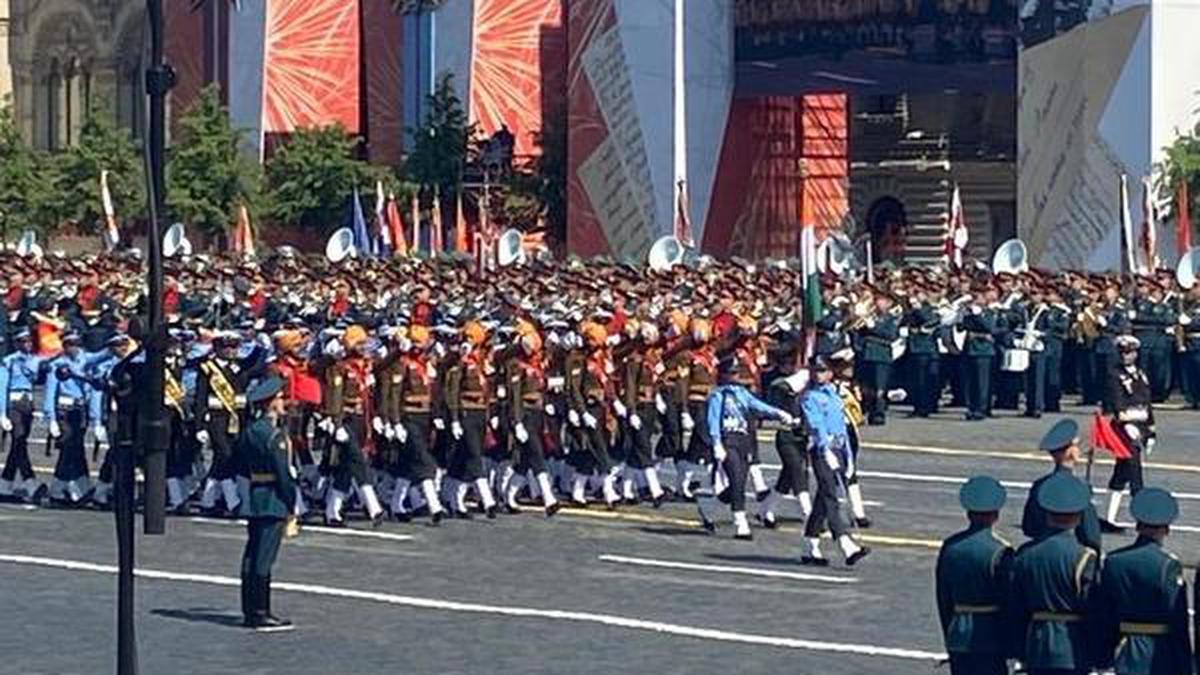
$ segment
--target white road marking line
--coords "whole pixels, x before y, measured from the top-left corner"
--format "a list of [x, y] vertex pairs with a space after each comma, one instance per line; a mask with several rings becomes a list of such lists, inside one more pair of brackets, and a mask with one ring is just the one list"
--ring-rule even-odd
[[851, 584], [858, 583], [859, 579], [851, 577], [828, 576], [796, 572], [747, 567], [703, 564], [642, 558], [605, 554], [598, 557], [600, 561], [618, 564], [696, 571], [723, 573], [774, 578], [779, 578], [840, 584]]
[[[946, 658], [946, 654], [924, 650], [769, 636], [690, 626], [597, 613], [481, 604], [363, 591], [318, 585], [274, 581], [271, 586], [274, 590], [337, 598], [361, 600], [391, 605], [425, 609], [585, 623], [722, 642], [768, 646], [799, 650], [936, 662]], [[22, 555], [0, 554], [0, 562], [72, 571], [117, 574], [116, 566], [69, 560]], [[231, 587], [240, 587], [240, 580], [232, 577], [139, 569], [134, 572], [140, 578]]]
[[[351, 528], [332, 528], [323, 526], [305, 525], [301, 527], [301, 533], [310, 532], [349, 537], [369, 538], [393, 541], [410, 541], [415, 538], [411, 535], [397, 534], [385, 532], [363, 530]], [[200, 517], [189, 517], [188, 520], [193, 523], [244, 526], [248, 523], [243, 519], [236, 520]]]
[[23, 511], [34, 511], [39, 509], [35, 504], [0, 504], [0, 509], [6, 510]]

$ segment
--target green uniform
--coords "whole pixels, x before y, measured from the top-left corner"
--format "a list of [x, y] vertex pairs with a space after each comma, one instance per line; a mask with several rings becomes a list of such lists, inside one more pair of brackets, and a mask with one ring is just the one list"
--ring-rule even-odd
[[1012, 546], [987, 526], [974, 525], [945, 540], [939, 553], [936, 570], [936, 586], [938, 610], [952, 675], [1006, 675], [1008, 671], [1006, 661], [1011, 644], [1007, 631], [1011, 622], [1006, 619], [1005, 608], [1014, 553]]
[[1011, 594], [1015, 622], [1012, 627], [1024, 638], [1018, 651], [1019, 657], [1031, 674], [1057, 670], [1068, 673], [1087, 673], [1093, 661], [1094, 628], [1090, 622], [1089, 608], [1098, 580], [1098, 554], [1092, 549], [1081, 545], [1071, 530], [1051, 529], [1041, 537], [1022, 546], [1015, 558]]
[[239, 442], [238, 452], [242, 471], [250, 480], [250, 490], [244, 513], [248, 520], [248, 541], [243, 555], [241, 572], [243, 613], [248, 622], [270, 616], [270, 588], [271, 572], [284, 534], [286, 518], [293, 512], [296, 496], [296, 489], [288, 461], [288, 438], [284, 431], [275, 427], [267, 418], [259, 418], [244, 430]]
[[1101, 666], [1113, 668], [1118, 675], [1191, 675], [1193, 671], [1190, 646], [1187, 590], [1180, 561], [1153, 539], [1139, 537], [1134, 544], [1111, 553], [1106, 557], [1098, 598], [1097, 615], [1101, 621]]
[[1133, 333], [1140, 341], [1138, 364], [1147, 375], [1154, 401], [1160, 402], [1165, 401], [1170, 392], [1171, 380], [1171, 358], [1175, 346], [1174, 327], [1177, 321], [1177, 314], [1172, 304], [1162, 300], [1155, 301], [1147, 298], [1136, 301], [1134, 310], [1130, 313]]
[[[1047, 533], [1048, 529], [1046, 512], [1038, 504], [1038, 496], [1044, 482], [1060, 471], [1071, 471], [1067, 467], [1059, 465], [1052, 472], [1036, 480], [1031, 487], [1022, 518], [1022, 532], [1029, 538], [1036, 539]], [[1089, 504], [1082, 516], [1081, 522], [1075, 531], [1078, 540], [1082, 544], [1098, 552], [1101, 550], [1101, 531], [1098, 516], [1093, 505]]]

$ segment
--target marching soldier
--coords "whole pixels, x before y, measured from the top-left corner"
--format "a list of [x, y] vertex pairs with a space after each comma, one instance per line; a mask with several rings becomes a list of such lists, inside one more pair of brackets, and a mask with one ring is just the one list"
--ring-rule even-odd
[[[438, 525], [445, 514], [436, 485], [438, 466], [431, 451], [431, 443], [433, 436], [433, 406], [434, 384], [438, 377], [437, 367], [430, 352], [433, 346], [432, 335], [427, 327], [418, 324], [409, 327], [407, 348], [399, 356], [399, 382], [394, 374], [391, 380], [391, 399], [398, 408], [398, 423], [395, 427], [396, 440], [400, 445], [400, 457], [396, 490], [402, 494], [412, 487], [418, 490], [434, 525]], [[400, 506], [393, 497], [393, 506]]]
[[456, 515], [466, 513], [465, 496], [472, 486], [477, 494], [481, 508], [490, 520], [497, 514], [496, 501], [484, 469], [483, 456], [489, 416], [488, 411], [492, 404], [490, 376], [495, 371], [486, 352], [487, 332], [480, 322], [472, 320], [463, 325], [460, 357], [446, 375], [445, 399], [450, 421], [451, 432], [456, 441], [448, 473], [454, 489], [451, 505]]
[[[546, 386], [541, 335], [531, 323], [523, 321], [518, 324], [518, 351], [515, 358], [509, 363], [508, 376], [510, 403], [508, 412], [516, 446], [517, 459], [514, 463], [517, 474], [532, 477], [540, 491], [546, 516], [553, 517], [562, 507], [555, 497], [545, 462], [544, 447]], [[515, 504], [516, 485], [510, 482], [505, 500], [508, 505]]]
[[1168, 491], [1157, 488], [1145, 488], [1132, 499], [1131, 511], [1137, 523], [1138, 537], [1135, 543], [1106, 555], [1099, 591], [1097, 606], [1102, 646], [1098, 651], [1106, 657], [1099, 665], [1112, 668], [1116, 674], [1193, 675], [1189, 632], [1188, 599], [1182, 564], [1175, 555], [1165, 550], [1164, 542], [1178, 513], [1178, 504]]
[[651, 442], [657, 426], [656, 421], [658, 414], [656, 399], [660, 396], [658, 376], [665, 369], [661, 362], [662, 349], [659, 343], [659, 330], [651, 321], [639, 323], [637, 341], [630, 343], [635, 345], [623, 361], [623, 380], [621, 384], [621, 403], [626, 410], [625, 421], [631, 442], [631, 447], [627, 461], [631, 469], [637, 472], [647, 488], [655, 509], [661, 505], [665, 493], [660, 483]]
[[[1048, 528], [1048, 515], [1040, 505], [1039, 496], [1044, 484], [1053, 477], [1063, 473], [1071, 475], [1080, 456], [1078, 423], [1069, 419], [1064, 419], [1056, 423], [1041, 439], [1039, 449], [1051, 455], [1055, 465], [1051, 473], [1036, 480], [1031, 487], [1025, 506], [1022, 521], [1022, 530], [1026, 537], [1036, 539], [1045, 534]], [[1098, 552], [1101, 550], [1101, 527], [1093, 505], [1089, 502], [1083, 513], [1076, 534], [1080, 543]]]
[[1121, 437], [1131, 454], [1126, 458], [1117, 458], [1109, 485], [1109, 500], [1106, 520], [1100, 523], [1106, 532], [1120, 532], [1124, 529], [1116, 525], [1121, 500], [1126, 487], [1135, 495], [1143, 488], [1142, 455], [1152, 453], [1156, 440], [1156, 431], [1149, 378], [1138, 365], [1139, 339], [1125, 334], [1117, 338], [1116, 343], [1120, 364], [1110, 372], [1109, 393], [1106, 398], [1111, 407], [1106, 411], [1113, 416], [1113, 427], [1116, 434]]
[[247, 401], [262, 413], [243, 430], [238, 442], [238, 460], [241, 472], [249, 478], [250, 485], [246, 508], [248, 539], [241, 563], [241, 590], [244, 625], [260, 633], [292, 630], [292, 622], [273, 616], [271, 604], [271, 586], [272, 570], [286, 530], [286, 524], [293, 516], [297, 491], [292, 474], [288, 435], [281, 427], [287, 404], [283, 398], [284, 380], [273, 376], [264, 380], [248, 392]]
[[217, 335], [213, 341], [213, 353], [200, 362], [197, 374], [193, 413], [196, 424], [196, 439], [200, 445], [211, 447], [212, 459], [201, 497], [201, 508], [207, 513], [215, 515], [220, 513], [216, 505], [218, 495], [223, 500], [225, 513], [232, 515], [237, 513], [241, 503], [233, 465], [234, 443], [242, 427], [242, 420], [245, 410], [245, 391], [250, 382], [261, 373], [265, 363], [262, 352], [256, 349], [248, 358], [238, 359], [241, 338], [237, 333], [225, 332]]
[[81, 506], [89, 495], [90, 480], [85, 445], [88, 400], [93, 391], [87, 373], [88, 361], [82, 350], [81, 339], [78, 334], [70, 333], [62, 338], [63, 353], [49, 362], [49, 370], [43, 397], [42, 411], [45, 419], [50, 420], [50, 435], [60, 450], [54, 472], [54, 482], [49, 490], [49, 497], [56, 503], [73, 507]]
[[1090, 613], [1099, 577], [1099, 556], [1096, 550], [1083, 545], [1077, 540], [1075, 533], [1090, 502], [1089, 490], [1083, 482], [1066, 472], [1058, 472], [1043, 483], [1037, 495], [1038, 505], [1046, 514], [1047, 529], [1037, 538], [1021, 547], [1015, 558], [1010, 596], [1014, 604], [1014, 634], [1024, 636], [1017, 655], [1030, 674], [1084, 674], [1090, 672], [1095, 653], [1094, 617]]
[[1006, 489], [996, 480], [988, 476], [976, 476], [967, 481], [960, 490], [960, 503], [967, 513], [969, 527], [945, 540], [940, 548], [936, 568], [936, 592], [938, 612], [952, 675], [1008, 675], [1007, 659], [1011, 640], [1006, 610], [1014, 552], [1010, 543], [995, 533], [994, 528], [1006, 499]]
[[29, 330], [21, 330], [15, 336], [15, 350], [0, 360], [0, 428], [9, 439], [8, 452], [3, 470], [0, 474], [0, 499], [8, 499], [20, 491], [29, 503], [39, 504], [47, 491], [46, 486], [37, 480], [29, 457], [28, 440], [32, 430], [34, 406], [33, 393], [34, 385], [38, 380], [42, 362], [33, 352], [32, 335]]
[[711, 392], [717, 383], [717, 357], [714, 346], [711, 342], [710, 324], [707, 320], [698, 318], [691, 321], [691, 345], [687, 376], [687, 405], [681, 416], [683, 432], [691, 433], [682, 464], [678, 462], [680, 493], [686, 498], [692, 497], [691, 480], [700, 467], [709, 463], [711, 458], [713, 440], [709, 434], [709, 430], [704, 423], [706, 403]]

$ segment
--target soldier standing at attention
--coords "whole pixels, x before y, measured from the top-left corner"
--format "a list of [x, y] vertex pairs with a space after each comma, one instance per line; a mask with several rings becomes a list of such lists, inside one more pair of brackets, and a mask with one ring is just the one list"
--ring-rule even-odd
[[969, 527], [945, 540], [940, 550], [936, 568], [936, 593], [939, 615], [952, 675], [1007, 675], [1007, 623], [1004, 611], [1014, 553], [1011, 545], [992, 530], [1006, 499], [1006, 489], [991, 476], [976, 476], [965, 483], [960, 491], [960, 502], [968, 515]]
[[[1047, 514], [1039, 503], [1039, 495], [1044, 484], [1052, 478], [1060, 474], [1071, 475], [1080, 455], [1080, 449], [1078, 443], [1078, 424], [1069, 418], [1056, 423], [1043, 437], [1038, 448], [1050, 454], [1055, 464], [1053, 471], [1035, 481], [1031, 487], [1022, 518], [1022, 532], [1029, 538], [1036, 539], [1042, 536], [1048, 529]], [[1094, 506], [1089, 502], [1083, 513], [1080, 524], [1076, 530], [1076, 535], [1080, 543], [1098, 552], [1101, 550], [1101, 527]]]
[[1038, 492], [1038, 504], [1047, 514], [1047, 530], [1036, 539], [1022, 546], [1015, 559], [1011, 594], [1014, 615], [1013, 634], [1025, 636], [1018, 656], [1031, 675], [1063, 675], [1088, 673], [1093, 662], [1094, 629], [1089, 611], [1099, 578], [1099, 556], [1096, 551], [1079, 543], [1074, 532], [1090, 502], [1089, 488], [1070, 473], [1059, 472], [1045, 481]]
[[888, 400], [887, 397], [893, 360], [892, 343], [900, 337], [896, 318], [891, 311], [892, 296], [878, 292], [874, 297], [874, 314], [868, 319], [862, 331], [863, 343], [861, 363], [857, 373], [865, 391], [867, 421], [870, 426], [885, 425]]
[[1106, 557], [1097, 604], [1102, 646], [1098, 652], [1106, 656], [1106, 662], [1098, 665], [1113, 668], [1116, 674], [1191, 675], [1193, 671], [1190, 649], [1187, 590], [1181, 563], [1177, 557], [1163, 548], [1163, 543], [1179, 511], [1177, 502], [1169, 492], [1158, 488], [1145, 488], [1131, 502], [1131, 511], [1137, 523], [1138, 539], [1131, 545], [1113, 552]]
[[[995, 299], [995, 291], [989, 287], [976, 287], [974, 298], [962, 322], [967, 334], [963, 352], [963, 386], [967, 412], [965, 417], [967, 421], [980, 421], [991, 415], [991, 378], [992, 366], [995, 355], [995, 333], [997, 329], [997, 315], [990, 305]], [[980, 294], [987, 294], [986, 299], [981, 299]]]
[[1153, 402], [1159, 403], [1166, 400], [1170, 392], [1174, 327], [1177, 321], [1177, 315], [1172, 305], [1165, 300], [1163, 287], [1153, 278], [1146, 278], [1143, 288], [1145, 295], [1139, 294], [1139, 299], [1128, 313], [1134, 335], [1140, 342], [1138, 365], [1147, 375]]
[[241, 471], [250, 478], [250, 487], [245, 514], [248, 524], [248, 541], [243, 555], [241, 573], [242, 607], [245, 626], [261, 632], [292, 630], [292, 624], [273, 615], [271, 609], [271, 573], [285, 532], [286, 522], [293, 512], [297, 492], [291, 472], [288, 435], [280, 426], [286, 411], [286, 400], [282, 395], [285, 381], [273, 376], [263, 381], [247, 393], [247, 401], [262, 413], [245, 430], [240, 438], [238, 455]]

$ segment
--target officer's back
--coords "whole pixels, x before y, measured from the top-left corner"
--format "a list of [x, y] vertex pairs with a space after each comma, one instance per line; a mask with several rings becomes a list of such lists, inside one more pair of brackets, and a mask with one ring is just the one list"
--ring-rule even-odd
[[250, 518], [286, 518], [293, 508], [296, 494], [287, 459], [287, 435], [264, 417], [256, 420], [244, 430], [240, 443], [240, 456], [242, 473], [251, 479], [250, 495], [244, 515]]

